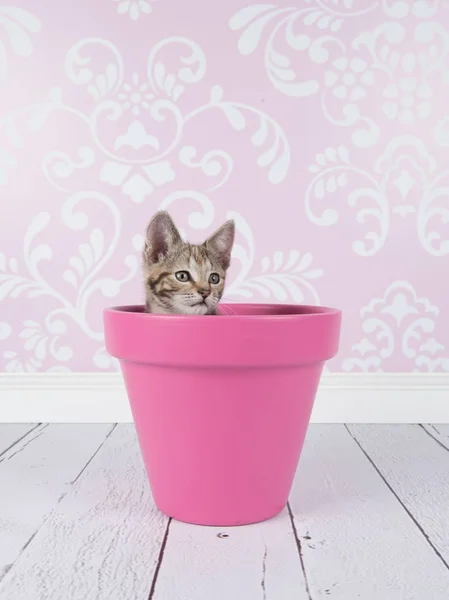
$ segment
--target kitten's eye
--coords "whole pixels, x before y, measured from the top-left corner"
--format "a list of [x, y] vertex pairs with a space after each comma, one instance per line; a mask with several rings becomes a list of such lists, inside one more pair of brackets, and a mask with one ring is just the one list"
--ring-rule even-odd
[[175, 275], [176, 279], [181, 282], [186, 282], [190, 280], [190, 274], [186, 271], [179, 271], [175, 273]]
[[218, 284], [220, 280], [220, 276], [216, 273], [212, 273], [209, 278], [209, 282], [212, 284]]

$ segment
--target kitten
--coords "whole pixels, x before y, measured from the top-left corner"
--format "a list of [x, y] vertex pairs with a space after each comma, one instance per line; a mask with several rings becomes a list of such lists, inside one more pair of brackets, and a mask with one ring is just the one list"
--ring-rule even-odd
[[192, 245], [183, 241], [168, 212], [160, 211], [154, 216], [148, 225], [143, 256], [143, 269], [146, 297], [146, 312], [162, 314], [207, 315], [217, 314], [217, 305], [223, 295], [226, 274], [230, 261], [235, 232], [234, 221], [227, 221], [201, 245]]

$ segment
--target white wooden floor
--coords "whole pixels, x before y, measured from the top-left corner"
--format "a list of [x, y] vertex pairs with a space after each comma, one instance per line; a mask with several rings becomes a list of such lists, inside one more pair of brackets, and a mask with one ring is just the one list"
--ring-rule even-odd
[[277, 519], [253, 526], [221, 529], [191, 526], [167, 519], [154, 508], [142, 465], [133, 427], [129, 425], [0, 425], [0, 600], [247, 600], [449, 600], [449, 425], [353, 425], [311, 425], [288, 508]]

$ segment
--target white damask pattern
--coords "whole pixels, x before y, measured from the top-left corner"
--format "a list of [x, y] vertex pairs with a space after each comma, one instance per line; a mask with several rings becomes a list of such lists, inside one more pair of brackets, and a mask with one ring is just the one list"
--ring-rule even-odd
[[431, 304], [428, 299], [418, 297], [412, 285], [405, 281], [397, 281], [390, 285], [382, 298], [373, 298], [361, 311], [363, 337], [352, 348], [355, 356], [344, 360], [342, 366], [344, 371], [382, 371], [388, 369], [389, 364], [398, 359], [406, 361], [409, 371], [417, 372], [449, 371], [449, 356], [444, 345], [435, 338], [439, 309]]
[[238, 260], [241, 266], [239, 274], [226, 288], [226, 298], [236, 298], [252, 299], [256, 292], [266, 299], [274, 298], [281, 302], [291, 301], [299, 303], [319, 304], [318, 292], [310, 281], [323, 276], [323, 269], [310, 268], [313, 258], [312, 254], [308, 252], [302, 255], [298, 250], [291, 250], [287, 253], [277, 250], [272, 258], [263, 257], [261, 261], [261, 275], [250, 276], [250, 271], [255, 261], [255, 245], [253, 235], [248, 223], [237, 213], [232, 213], [227, 214], [227, 219], [234, 219], [239, 236], [233, 248], [233, 259]]
[[12, 330], [11, 326], [7, 323], [2, 321], [0, 323], [0, 340], [4, 340], [10, 337]]
[[124, 264], [128, 272], [121, 278], [113, 279], [100, 276], [101, 270], [110, 259], [115, 251], [120, 235], [120, 214], [110, 199], [93, 192], [86, 192], [74, 195], [63, 205], [62, 218], [64, 226], [74, 231], [82, 231], [88, 227], [89, 221], [86, 214], [77, 208], [84, 201], [97, 201], [110, 211], [115, 224], [115, 230], [106, 247], [103, 231], [98, 228], [91, 229], [89, 243], [80, 244], [78, 250], [70, 259], [68, 268], [63, 272], [63, 279], [75, 289], [73, 298], [63, 293], [45, 278], [41, 270], [41, 262], [54, 260], [54, 250], [46, 243], [36, 243], [36, 238], [44, 233], [50, 222], [50, 213], [39, 212], [28, 228], [24, 239], [23, 260], [27, 270], [26, 275], [19, 268], [19, 261], [14, 257], [7, 259], [4, 254], [0, 254], [0, 303], [7, 298], [16, 299], [24, 295], [31, 300], [44, 296], [56, 306], [47, 313], [44, 323], [28, 320], [23, 322], [24, 328], [18, 336], [24, 340], [24, 350], [33, 354], [23, 362], [16, 352], [8, 349], [3, 352], [3, 358], [7, 359], [6, 370], [13, 371], [32, 371], [42, 369], [43, 361], [49, 356], [56, 363], [69, 361], [73, 355], [72, 347], [62, 345], [62, 336], [68, 333], [67, 320], [77, 326], [88, 339], [97, 342], [103, 342], [101, 322], [97, 323], [95, 328], [88, 322], [87, 307], [92, 296], [97, 292], [108, 298], [116, 296], [122, 286], [136, 275], [139, 262], [133, 253], [125, 257]]
[[[60, 181], [69, 177], [75, 169], [89, 168], [93, 163], [97, 152], [105, 158], [101, 168], [100, 180], [114, 187], [118, 186], [134, 203], [141, 203], [158, 187], [174, 180], [176, 175], [170, 156], [178, 159], [183, 165], [194, 169], [199, 167], [208, 178], [222, 177], [203, 191], [216, 190], [227, 181], [234, 167], [233, 159], [229, 153], [218, 149], [209, 151], [202, 157], [198, 157], [196, 147], [181, 145], [185, 127], [210, 112], [221, 112], [233, 130], [251, 133], [249, 142], [258, 152], [257, 167], [267, 170], [269, 183], [280, 183], [285, 179], [290, 163], [290, 148], [285, 134], [275, 120], [259, 109], [249, 105], [224, 99], [224, 91], [219, 85], [211, 86], [208, 102], [184, 113], [179, 103], [187, 88], [198, 83], [204, 78], [206, 65], [205, 55], [199, 46], [187, 38], [168, 38], [155, 45], [148, 55], [147, 82], [143, 83], [136, 72], [131, 79], [134, 87], [124, 81], [124, 63], [119, 50], [110, 42], [100, 39], [81, 40], [69, 52], [66, 59], [66, 73], [73, 83], [84, 86], [95, 102], [92, 112], [87, 115], [62, 101], [62, 90], [52, 89], [51, 102], [47, 111], [62, 110], [78, 118], [89, 130], [91, 139], [77, 152], [81, 162], [76, 163], [65, 152], [53, 152], [43, 158], [42, 167], [50, 183], [59, 189], [69, 191]], [[175, 72], [169, 72], [159, 56], [164, 50], [188, 52], [180, 57], [181, 67]], [[110, 149], [98, 131], [106, 119], [115, 123], [118, 133]], [[86, 66], [92, 62], [88, 51], [103, 48], [111, 57], [105, 61], [103, 70], [98, 63], [95, 69]], [[129, 159], [129, 148], [136, 151], [145, 150], [145, 155]], [[14, 115], [10, 115], [11, 131], [15, 136]], [[173, 132], [170, 139], [163, 139], [167, 131]], [[127, 116], [129, 109], [132, 115], [131, 121]], [[145, 120], [139, 118], [144, 110]], [[88, 144], [94, 144], [94, 150]]]
[[7, 51], [6, 46], [3, 40], [5, 34], [11, 48], [16, 55], [23, 57], [27, 57], [31, 55], [33, 51], [33, 44], [31, 35], [40, 31], [41, 27], [41, 22], [35, 15], [30, 12], [18, 7], [7, 5], [0, 5], [0, 85], [6, 78], [8, 73], [7, 68]]
[[[6, 372], [34, 372], [42, 370], [47, 355], [50, 355], [55, 362], [62, 363], [68, 362], [73, 356], [72, 348], [61, 344], [61, 335], [55, 335], [58, 325], [52, 324], [51, 328], [43, 329], [41, 324], [33, 320], [27, 320], [23, 322], [23, 328], [18, 336], [23, 341], [23, 353], [19, 354], [17, 351], [6, 350], [2, 353], [5, 360], [5, 368]], [[70, 372], [70, 368], [63, 364], [58, 364], [45, 369], [49, 372]], [[67, 326], [60, 321], [59, 328], [59, 333], [62, 334], [67, 331]]]
[[[121, 279], [99, 277], [102, 268], [111, 259], [118, 241], [118, 228], [106, 249], [103, 230], [96, 228], [91, 229], [88, 243], [81, 244], [77, 253], [71, 257], [62, 277], [74, 289], [75, 295], [73, 300], [54, 287], [44, 278], [39, 267], [42, 261], [50, 261], [55, 257], [51, 247], [45, 243], [35, 244], [35, 238], [43, 232], [50, 222], [50, 214], [40, 212], [30, 226], [25, 237], [24, 258], [28, 273], [27, 277], [19, 273], [18, 260], [0, 255], [0, 302], [7, 297], [14, 298], [24, 295], [31, 299], [46, 296], [56, 303], [56, 308], [48, 312], [44, 324], [31, 320], [24, 321], [19, 337], [23, 342], [27, 358], [23, 359], [17, 352], [9, 350], [3, 352], [7, 371], [30, 371], [42, 370], [45, 359], [49, 357], [56, 363], [67, 363], [73, 356], [73, 348], [62, 344], [63, 336], [68, 333], [67, 319], [80, 328], [86, 338], [99, 343], [92, 360], [97, 368], [118, 368], [118, 364], [105, 353], [102, 328], [96, 329], [88, 322], [87, 311], [91, 298], [97, 291], [107, 298], [112, 298], [118, 295], [122, 286], [135, 276], [138, 268], [138, 258], [133, 254], [127, 255], [124, 263], [129, 272]], [[302, 257], [297, 250], [291, 250], [285, 260], [283, 251], [277, 251], [271, 260], [267, 257], [262, 259], [262, 274], [251, 277], [250, 273], [255, 261], [254, 239], [248, 224], [239, 213], [228, 213], [227, 218], [235, 219], [237, 230], [237, 239], [233, 251], [233, 259], [240, 264], [240, 270], [236, 278], [227, 288], [226, 295], [228, 299], [239, 297], [250, 299], [257, 291], [265, 298], [273, 297], [280, 301], [319, 303], [319, 296], [311, 281], [324, 275], [322, 269], [311, 269], [312, 255], [306, 252]], [[66, 227], [76, 230], [85, 229], [89, 223], [86, 214], [77, 209], [78, 204], [83, 200], [100, 201], [110, 210], [113, 205], [108, 198], [92, 194], [75, 196], [63, 206], [63, 219]], [[5, 323], [0, 323], [0, 340], [11, 337], [11, 327]], [[133, 240], [134, 248], [140, 256], [144, 237], [138, 234]], [[192, 223], [201, 226], [204, 222], [204, 214], [194, 212], [191, 216]], [[198, 197], [208, 212], [212, 206], [206, 197]], [[48, 371], [69, 370], [67, 366], [55, 364]], [[179, 198], [168, 197], [161, 208], [167, 208], [169, 204]], [[118, 214], [114, 213], [117, 228], [119, 225]]]
[[[368, 229], [363, 239], [354, 241], [352, 251], [361, 256], [372, 256], [379, 252], [386, 242], [393, 217], [406, 218], [413, 216], [416, 221], [416, 230], [419, 241], [426, 252], [434, 256], [444, 256], [449, 254], [449, 169], [438, 171], [436, 159], [430, 154], [419, 137], [408, 135], [392, 139], [374, 164], [374, 173], [361, 169], [351, 162], [348, 148], [341, 146], [334, 148], [329, 147], [316, 156], [315, 163], [309, 166], [309, 171], [315, 174], [306, 191], [306, 213], [311, 222], [322, 227], [334, 226], [338, 221], [338, 215], [342, 207], [336, 207], [332, 199], [336, 191], [350, 186], [347, 196], [347, 204], [356, 211], [355, 218], [356, 222]], [[325, 200], [336, 208], [322, 208]]]
[[[254, 4], [241, 9], [229, 21], [230, 29], [239, 32], [238, 51], [245, 56], [255, 53], [262, 44], [262, 37], [266, 35], [263, 59], [267, 76], [272, 85], [281, 93], [296, 98], [319, 95], [323, 116], [334, 126], [352, 128], [352, 143], [359, 148], [373, 147], [379, 140], [379, 123], [358, 103], [371, 94], [378, 95], [380, 89], [383, 98], [382, 107], [384, 115], [391, 120], [399, 119], [401, 123], [411, 125], [418, 119], [425, 120], [431, 114], [433, 89], [429, 83], [437, 71], [444, 78], [448, 79], [449, 30], [438, 22], [417, 22], [411, 27], [397, 20], [412, 16], [418, 19], [433, 17], [447, 3], [440, 0], [432, 2], [417, 1], [413, 2], [387, 0], [372, 2], [339, 1], [309, 0], [299, 6], [284, 7], [271, 4]], [[392, 21], [383, 22], [371, 31], [364, 31], [351, 39], [344, 31], [350, 21], [380, 10]], [[314, 68], [314, 78], [303, 79], [302, 73], [311, 71], [303, 64], [307, 59]], [[293, 53], [298, 53], [302, 61], [295, 66]], [[408, 51], [411, 42], [416, 46], [417, 52]], [[278, 50], [282, 46], [289, 51]]]
[[[41, 22], [34, 14], [21, 8], [8, 5], [0, 5], [0, 94], [2, 85], [6, 81], [8, 74], [8, 45], [14, 54], [20, 57], [29, 57], [33, 51], [33, 47], [32, 34], [38, 33], [41, 28]], [[3, 144], [0, 136], [0, 186], [5, 185], [9, 180], [9, 171], [15, 167], [17, 163], [17, 159], [10, 149]]]
[[120, 15], [128, 15], [132, 21], [138, 21], [142, 17], [151, 14], [153, 9], [152, 3], [156, 0], [111, 0], [117, 4], [117, 13]]
[[[101, 321], [90, 322], [91, 302], [100, 296], [114, 299], [123, 286], [137, 275], [142, 239], [141, 234], [134, 234], [132, 241], [135, 252], [124, 257], [125, 274], [121, 277], [107, 277], [101, 274], [115, 254], [122, 235], [122, 215], [116, 203], [106, 194], [86, 189], [74, 190], [71, 182], [77, 173], [84, 171], [86, 181], [93, 168], [99, 165], [99, 181], [113, 188], [117, 187], [136, 204], [143, 203], [156, 189], [175, 183], [179, 168], [199, 171], [206, 183], [201, 190], [174, 189], [155, 208], [172, 208], [175, 203], [197, 203], [199, 211], [189, 213], [188, 226], [199, 231], [215, 225], [215, 208], [209, 195], [229, 181], [236, 161], [229, 152], [218, 148], [199, 152], [196, 146], [182, 144], [184, 129], [208, 113], [221, 114], [233, 131], [249, 135], [248, 144], [256, 151], [256, 166], [266, 172], [268, 184], [280, 184], [285, 178], [290, 164], [290, 149], [285, 133], [273, 118], [258, 108], [237, 101], [225, 100], [222, 86], [212, 85], [206, 102], [185, 112], [181, 102], [188, 90], [204, 78], [207, 60], [200, 46], [185, 38], [168, 38], [155, 45], [148, 55], [147, 80], [135, 73], [127, 80], [122, 56], [116, 46], [103, 39], [83, 39], [69, 50], [64, 64], [70, 82], [85, 88], [94, 103], [88, 114], [65, 102], [62, 88], [52, 88], [47, 103], [11, 113], [7, 116], [9, 141], [43, 129], [53, 113], [76, 119], [88, 136], [76, 152], [76, 158], [62, 148], [48, 153], [41, 159], [41, 169], [49, 184], [66, 196], [61, 211], [62, 225], [86, 240], [75, 247], [62, 274], [63, 283], [47, 279], [40, 265], [55, 258], [54, 248], [46, 242], [37, 243], [37, 237], [44, 239], [53, 219], [48, 212], [39, 212], [25, 234], [23, 260], [25, 271], [16, 258], [3, 256], [0, 265], [0, 299], [26, 297], [31, 299], [45, 296], [54, 305], [42, 323], [32, 320], [24, 321], [19, 337], [23, 342], [23, 355], [7, 348], [3, 353], [7, 371], [45, 370], [46, 361], [53, 363], [52, 369], [66, 369], [74, 356], [69, 334], [75, 325], [87, 339], [97, 344], [92, 359], [96, 368], [118, 368], [104, 351]], [[239, 212], [228, 215], [236, 220], [238, 236], [233, 255], [241, 269], [227, 291], [227, 297], [251, 298], [258, 293], [268, 299], [319, 302], [318, 293], [310, 281], [323, 275], [322, 269], [311, 269], [312, 255], [308, 252], [301, 256], [297, 250], [277, 251], [272, 258], [262, 258], [262, 274], [252, 274], [256, 260], [254, 239], [250, 226]], [[93, 223], [85, 207], [96, 206], [96, 221], [99, 211], [103, 211], [102, 224], [108, 217], [114, 226], [106, 229]], [[171, 54], [171, 65], [176, 51], [181, 54], [178, 70], [168, 70], [161, 55], [168, 48]], [[114, 122], [115, 138], [108, 142], [102, 136], [104, 120]], [[91, 55], [97, 50], [105, 51], [107, 57], [102, 64], [92, 62]], [[27, 115], [28, 128], [24, 133], [20, 118]], [[74, 292], [67, 292], [66, 283]], [[115, 256], [116, 273], [119, 265]], [[164, 129], [157, 128], [163, 121]]]
[[[72, 3], [70, 19], [64, 5], [21, 0], [20, 6], [0, 5], [0, 301], [0, 354], [2, 368], [15, 371], [118, 369], [104, 349], [101, 312], [106, 305], [141, 303], [140, 259], [145, 223], [158, 208], [169, 209], [187, 240], [201, 240], [227, 218], [234, 218], [238, 229], [225, 299], [235, 301], [318, 303], [322, 297], [352, 317], [343, 319], [342, 356], [329, 366], [346, 370], [448, 370], [449, 312], [444, 285], [449, 260], [449, 109], [449, 0], [313, 0], [230, 4], [193, 0], [174, 4], [168, 0], [105, 0], [93, 9], [89, 3]], [[386, 281], [394, 282], [381, 296]], [[358, 329], [360, 310], [363, 336]], [[362, 310], [359, 304], [373, 298]]]

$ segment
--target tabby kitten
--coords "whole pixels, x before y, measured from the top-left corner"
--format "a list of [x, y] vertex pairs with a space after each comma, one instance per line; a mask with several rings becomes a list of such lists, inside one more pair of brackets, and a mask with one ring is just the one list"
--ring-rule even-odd
[[143, 269], [146, 297], [146, 312], [162, 314], [207, 315], [217, 314], [217, 305], [223, 295], [226, 274], [230, 261], [235, 232], [234, 221], [227, 221], [201, 245], [192, 245], [183, 241], [168, 212], [160, 211], [154, 216], [148, 225], [143, 256]]

